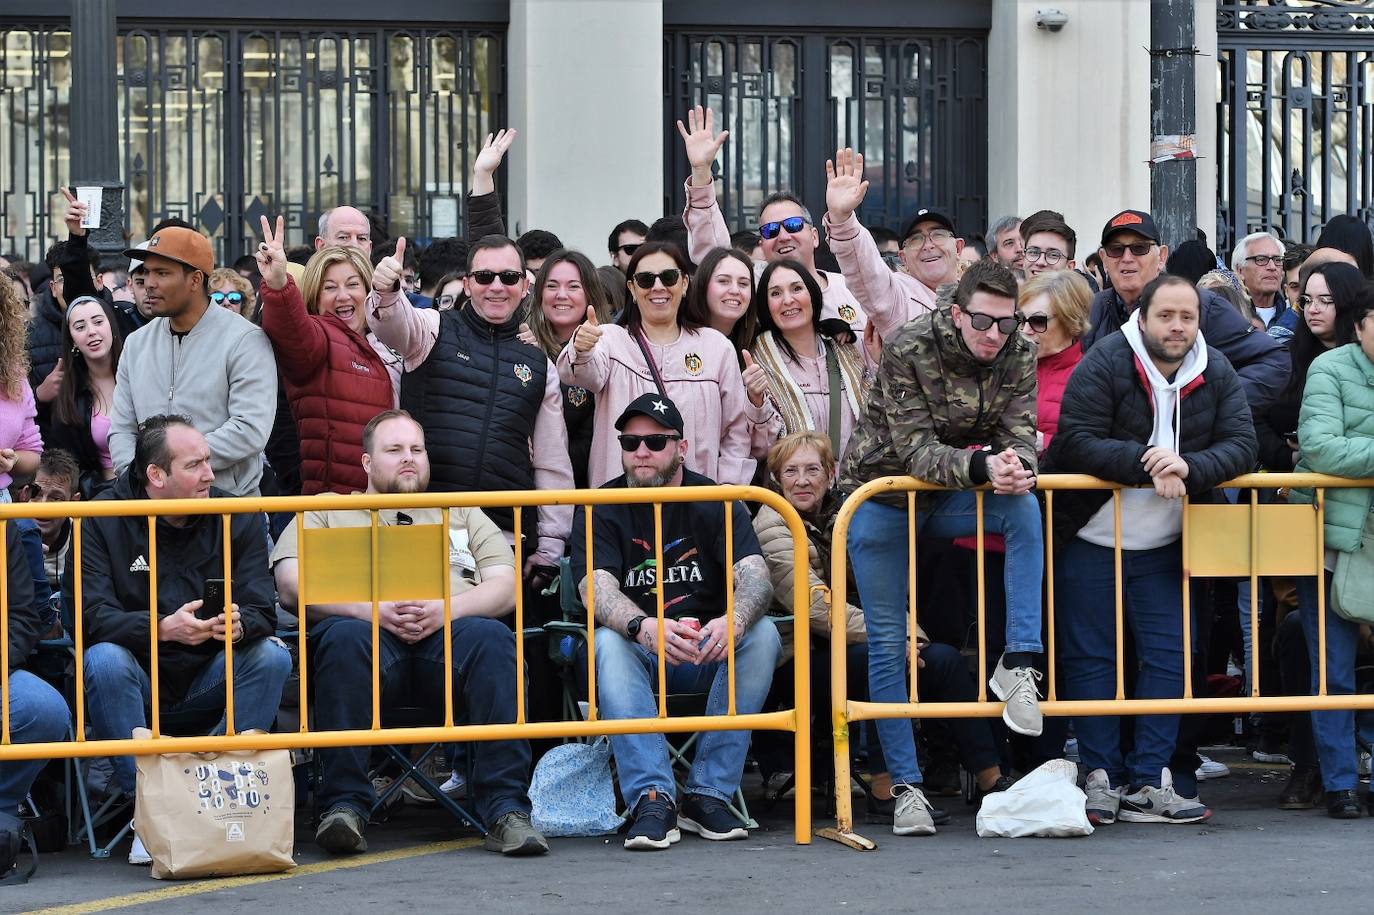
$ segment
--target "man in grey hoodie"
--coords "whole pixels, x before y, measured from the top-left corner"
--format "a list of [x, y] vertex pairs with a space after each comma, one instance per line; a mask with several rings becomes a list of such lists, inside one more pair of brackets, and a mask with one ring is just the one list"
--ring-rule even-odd
[[[1053, 471], [1089, 474], [1132, 487], [1121, 494], [1119, 524], [1110, 492], [1064, 492], [1056, 499], [1054, 517], [1058, 646], [1066, 699], [1107, 699], [1116, 694], [1115, 544], [1120, 538], [1123, 620], [1131, 629], [1139, 665], [1132, 694], [1137, 698], [1178, 698], [1183, 693], [1182, 552], [1183, 496], [1206, 502], [1217, 485], [1252, 468], [1258, 449], [1249, 406], [1238, 374], [1220, 352], [1207, 346], [1199, 329], [1201, 306], [1198, 291], [1185, 279], [1165, 274], [1144, 285], [1136, 311], [1121, 328], [1088, 351], [1066, 386], [1059, 426], [1045, 462]], [[1206, 819], [1211, 812], [1197, 800], [1176, 793], [1168, 764], [1178, 738], [1179, 715], [1147, 715], [1136, 718], [1133, 749], [1123, 758], [1117, 717], [1081, 717], [1074, 719], [1081, 757], [1087, 771], [1087, 815], [1097, 826], [1116, 822], [1190, 823]]]
[[144, 250], [125, 251], [125, 256], [141, 258], [145, 274], [146, 303], [155, 318], [126, 339], [118, 370], [108, 440], [113, 467], [120, 472], [132, 458], [138, 425], [148, 417], [161, 414], [187, 415], [210, 446], [216, 486], [236, 496], [257, 495], [264, 451], [275, 418], [277, 385], [276, 367], [269, 341], [259, 327], [227, 309], [210, 307], [207, 284], [215, 264], [208, 239], [194, 230], [171, 226], [153, 235]]

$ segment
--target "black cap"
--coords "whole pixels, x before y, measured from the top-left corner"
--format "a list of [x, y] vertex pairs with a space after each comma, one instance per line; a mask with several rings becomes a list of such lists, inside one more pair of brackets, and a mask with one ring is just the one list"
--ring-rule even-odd
[[1108, 220], [1103, 230], [1100, 245], [1105, 246], [1113, 235], [1119, 232], [1131, 231], [1147, 238], [1152, 242], [1159, 243], [1159, 232], [1153, 217], [1146, 211], [1126, 210], [1117, 214]]
[[623, 431], [629, 420], [635, 416], [645, 416], [665, 427], [674, 430], [680, 435], [684, 433], [684, 424], [681, 414], [672, 400], [656, 393], [647, 393], [638, 397], [627, 406], [615, 423], [615, 427], [618, 432]]
[[923, 221], [935, 221], [952, 232], [956, 232], [954, 224], [950, 217], [940, 210], [930, 207], [922, 207], [915, 211], [906, 221], [903, 225], [901, 236], [903, 242], [914, 232], [917, 224]]

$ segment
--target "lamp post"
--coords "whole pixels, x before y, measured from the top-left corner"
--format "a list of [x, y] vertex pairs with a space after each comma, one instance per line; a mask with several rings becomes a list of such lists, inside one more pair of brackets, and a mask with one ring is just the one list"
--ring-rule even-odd
[[102, 187], [100, 227], [90, 230], [90, 243], [106, 256], [126, 249], [123, 184], [121, 180], [116, 88], [117, 70], [116, 0], [82, 0], [71, 4], [72, 62], [72, 80], [70, 114], [70, 135], [72, 139], [70, 154], [70, 186]]

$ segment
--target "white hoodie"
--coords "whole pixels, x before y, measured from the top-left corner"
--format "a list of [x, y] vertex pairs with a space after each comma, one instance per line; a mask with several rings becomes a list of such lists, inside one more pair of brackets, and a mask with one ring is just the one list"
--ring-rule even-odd
[[[1164, 447], [1178, 453], [1181, 418], [1181, 390], [1204, 373], [1207, 365], [1207, 347], [1200, 330], [1191, 350], [1187, 354], [1172, 380], [1166, 379], [1156, 368], [1145, 346], [1137, 319], [1130, 318], [1120, 328], [1143, 367], [1149, 381], [1154, 423], [1147, 445]], [[1122, 548], [1128, 550], [1147, 550], [1169, 545], [1181, 536], [1183, 499], [1163, 499], [1150, 487], [1138, 489], [1130, 488], [1123, 490], [1121, 498], [1121, 526]], [[1113, 547], [1115, 540], [1113, 500], [1108, 500], [1076, 535], [1082, 539], [1098, 546]]]

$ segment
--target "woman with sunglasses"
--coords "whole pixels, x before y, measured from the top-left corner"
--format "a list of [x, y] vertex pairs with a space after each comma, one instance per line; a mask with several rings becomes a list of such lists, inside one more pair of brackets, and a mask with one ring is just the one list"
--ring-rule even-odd
[[695, 274], [695, 280], [688, 292], [688, 306], [694, 314], [709, 314], [709, 326], [729, 338], [739, 356], [740, 365], [743, 369], [743, 351], [750, 348], [758, 332], [758, 319], [752, 307], [755, 288], [753, 264], [741, 250], [729, 248], [716, 248], [711, 251], [699, 265]]
[[210, 301], [212, 305], [225, 308], [251, 320], [256, 307], [256, 297], [252, 284], [235, 270], [230, 268], [219, 268], [212, 273], [207, 285], [210, 290]]
[[1057, 429], [1063, 393], [1071, 374], [1084, 354], [1078, 340], [1088, 330], [1092, 293], [1087, 281], [1073, 270], [1056, 270], [1034, 276], [1019, 287], [1018, 308], [1026, 320], [1021, 329], [1024, 336], [1037, 345], [1037, 429], [1038, 451], [1043, 457]]
[[[369, 332], [364, 305], [375, 273], [366, 255], [356, 247], [330, 246], [317, 251], [307, 264], [299, 289], [286, 268], [283, 217], [277, 216], [275, 233], [264, 216], [260, 219], [264, 237], [255, 254], [262, 277], [262, 325], [273, 347], [299, 435], [301, 491], [307, 495], [323, 492], [348, 494], [368, 488], [361, 463], [363, 429], [376, 414], [398, 406], [401, 366], [399, 357]], [[389, 256], [382, 264], [395, 264], [399, 258]]]
[[[598, 324], [610, 324], [611, 310], [596, 274], [596, 268], [586, 256], [576, 251], [560, 249], [547, 257], [537, 273], [533, 287], [539, 304], [530, 308], [527, 318], [528, 341], [541, 349], [554, 361], [587, 316], [589, 307], [596, 315]], [[587, 488], [594, 425], [595, 397], [583, 387], [563, 383], [562, 388], [564, 421], [566, 426], [575, 483], [578, 488]]]
[[614, 422], [629, 403], [642, 394], [659, 393], [674, 400], [686, 422], [684, 436], [690, 444], [687, 467], [722, 484], [749, 484], [756, 465], [750, 454], [750, 432], [745, 412], [748, 401], [731, 341], [709, 326], [709, 317], [682, 305], [688, 284], [688, 262], [676, 245], [655, 242], [642, 245], [633, 255], [628, 268], [630, 299], [618, 325], [601, 325], [591, 309], [556, 360], [562, 383], [582, 387], [597, 397], [588, 484], [595, 487], [624, 473]]
[[43, 447], [43, 441], [35, 420], [37, 411], [33, 392], [28, 380], [29, 361], [26, 345], [26, 328], [29, 311], [27, 304], [15, 292], [10, 283], [0, 283], [0, 502], [11, 502], [8, 488], [15, 478], [28, 479], [36, 472]]
[[866, 402], [870, 376], [864, 353], [855, 343], [851, 329], [842, 321], [820, 317], [821, 291], [805, 265], [789, 258], [771, 262], [760, 276], [759, 289], [763, 292], [754, 310], [761, 330], [750, 351], [746, 351], [744, 378], [751, 406], [753, 456], [762, 459], [779, 436], [808, 431], [828, 436], [833, 453], [842, 458], [852, 432]]
[[69, 452], [76, 458], [80, 469], [79, 488], [82, 498], [89, 499], [115, 477], [108, 444], [116, 374], [123, 347], [123, 337], [113, 308], [101, 299], [85, 295], [70, 303], [62, 330], [61, 384], [54, 402], [48, 446]]

